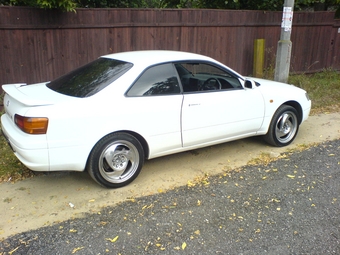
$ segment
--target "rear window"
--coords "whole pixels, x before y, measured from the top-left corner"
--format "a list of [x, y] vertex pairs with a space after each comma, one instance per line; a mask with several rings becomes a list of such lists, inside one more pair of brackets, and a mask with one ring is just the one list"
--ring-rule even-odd
[[132, 63], [124, 62], [123, 61], [105, 58], [100, 58], [98, 59], [54, 80], [47, 84], [47, 87], [55, 91], [65, 95], [77, 97], [88, 97], [95, 94], [113, 82], [130, 69], [133, 65]]

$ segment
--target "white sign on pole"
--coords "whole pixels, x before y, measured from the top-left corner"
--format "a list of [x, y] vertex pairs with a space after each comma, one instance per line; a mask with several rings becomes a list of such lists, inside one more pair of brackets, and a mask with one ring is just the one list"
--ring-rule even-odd
[[292, 7], [284, 7], [283, 10], [283, 14], [281, 27], [285, 29], [283, 30], [287, 32], [290, 31], [291, 31], [292, 27], [293, 14]]

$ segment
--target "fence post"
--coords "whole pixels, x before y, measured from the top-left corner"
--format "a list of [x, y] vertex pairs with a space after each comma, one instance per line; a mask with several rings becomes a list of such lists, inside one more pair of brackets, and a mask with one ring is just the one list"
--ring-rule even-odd
[[259, 78], [263, 78], [264, 62], [265, 39], [256, 39], [254, 42], [254, 53], [253, 72], [253, 76]]

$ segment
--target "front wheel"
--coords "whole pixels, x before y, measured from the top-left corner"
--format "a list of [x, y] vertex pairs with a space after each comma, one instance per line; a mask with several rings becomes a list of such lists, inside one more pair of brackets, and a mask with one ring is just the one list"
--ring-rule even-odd
[[103, 138], [96, 144], [91, 153], [88, 160], [87, 169], [90, 175], [96, 182], [105, 187], [110, 188], [116, 188], [124, 186], [132, 182], [137, 177], [140, 172], [144, 162], [144, 153], [143, 148], [139, 141], [133, 136], [127, 133], [113, 133]]
[[298, 132], [299, 127], [298, 114], [295, 108], [291, 106], [287, 105], [281, 105], [278, 109], [273, 116], [272, 120], [270, 124], [268, 132], [265, 136], [265, 141], [274, 146], [281, 147], [288, 145], [294, 140]]

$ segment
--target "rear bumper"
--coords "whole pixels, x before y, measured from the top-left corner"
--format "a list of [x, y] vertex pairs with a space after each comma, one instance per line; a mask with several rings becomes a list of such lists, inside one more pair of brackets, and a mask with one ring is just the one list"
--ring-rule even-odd
[[3, 131], [2, 126], [1, 128], [1, 134], [5, 139], [8, 145], [12, 150], [15, 154], [15, 151], [12, 146], [8, 138]]
[[58, 146], [53, 146], [49, 148], [47, 139], [47, 135], [32, 135], [22, 132], [12, 121], [7, 114], [1, 115], [1, 130], [7, 142], [12, 149], [16, 157], [28, 168], [35, 171], [84, 171], [88, 155], [92, 147], [90, 145], [80, 144], [74, 144], [66, 146], [61, 144], [58, 141]]
[[16, 127], [7, 114], [1, 115], [1, 131], [7, 142], [13, 151], [16, 157], [27, 167], [32, 170], [37, 171], [49, 171], [49, 159], [47, 143], [46, 139], [46, 135], [30, 135], [24, 133]]

